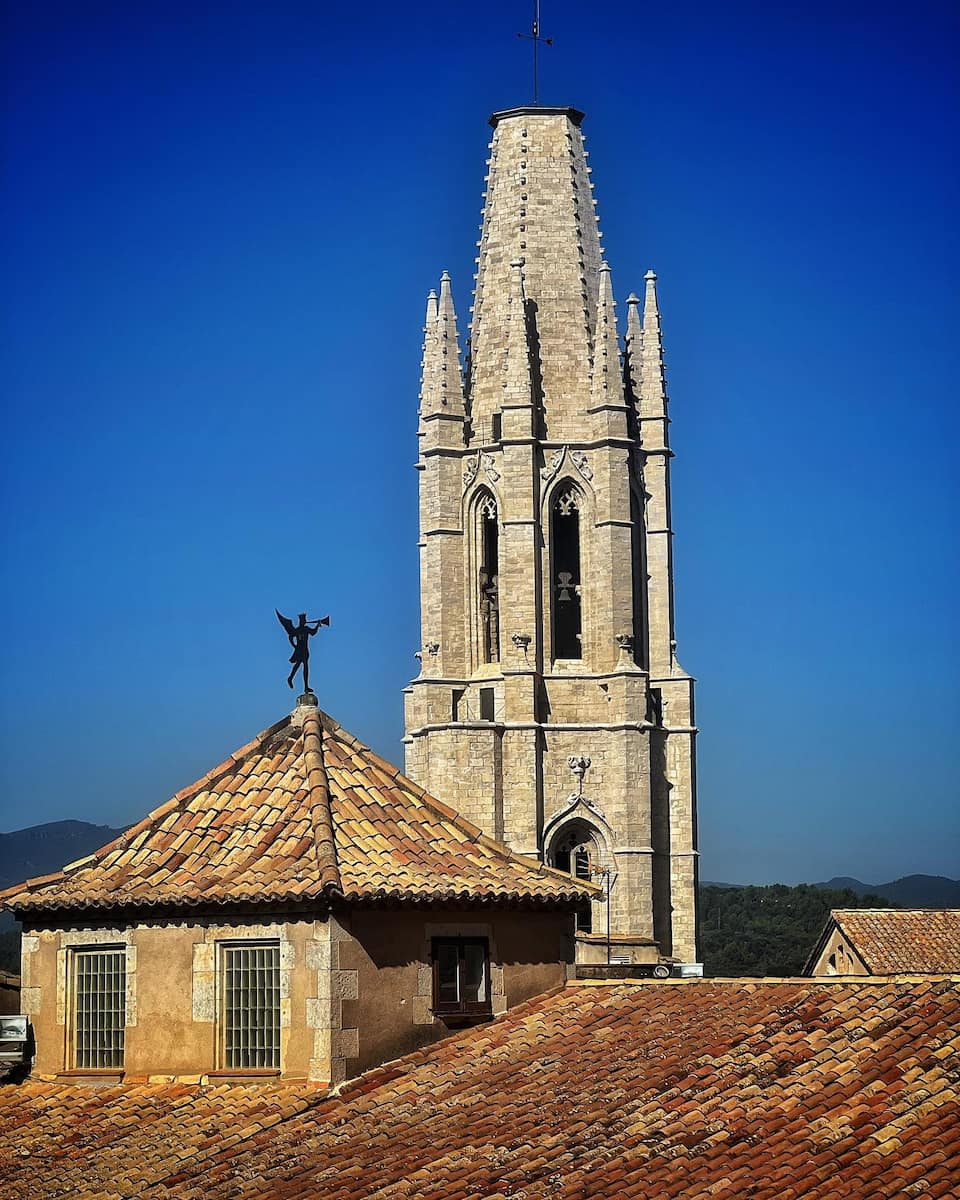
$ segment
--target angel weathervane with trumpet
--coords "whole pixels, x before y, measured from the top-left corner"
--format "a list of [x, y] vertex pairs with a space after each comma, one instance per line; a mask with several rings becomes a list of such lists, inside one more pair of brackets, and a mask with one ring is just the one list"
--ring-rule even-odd
[[293, 681], [298, 669], [302, 669], [304, 693], [309, 693], [309, 638], [316, 634], [321, 626], [330, 626], [330, 616], [313, 621], [308, 621], [305, 613], [299, 613], [299, 624], [295, 625], [292, 620], [280, 614], [279, 610], [275, 610], [279, 621], [286, 633], [293, 649], [289, 662], [293, 665], [287, 681], [289, 687], [293, 689]]

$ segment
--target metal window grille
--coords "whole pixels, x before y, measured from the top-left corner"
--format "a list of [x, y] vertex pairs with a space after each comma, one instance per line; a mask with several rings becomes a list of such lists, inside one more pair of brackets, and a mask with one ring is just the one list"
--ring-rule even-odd
[[223, 948], [224, 1006], [225, 1025], [224, 1057], [226, 1069], [278, 1069], [280, 1064], [280, 945], [261, 945], [248, 946], [227, 946]]
[[74, 1056], [76, 1069], [99, 1069], [122, 1068], [124, 1058], [126, 975], [126, 958], [125, 949], [76, 950], [73, 955], [74, 1029]]

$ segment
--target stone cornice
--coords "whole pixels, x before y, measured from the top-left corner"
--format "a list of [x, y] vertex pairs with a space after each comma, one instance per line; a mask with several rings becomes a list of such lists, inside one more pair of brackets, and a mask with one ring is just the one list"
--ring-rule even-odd
[[[546, 722], [485, 721], [442, 722], [429, 724], [408, 731], [408, 737], [419, 737], [433, 732], [463, 729], [497, 731], [509, 730], [516, 731], [591, 732], [632, 732], [645, 733], [660, 728], [644, 720], [603, 723], [578, 722], [574, 723]], [[661, 730], [668, 733], [677, 732], [689, 732], [693, 730], [669, 728]], [[428, 682], [439, 682], [431, 678]]]
[[494, 112], [488, 119], [489, 125], [495, 128], [501, 121], [521, 117], [535, 117], [566, 116], [574, 125], [579, 127], [585, 115], [583, 112], [572, 107], [552, 107], [527, 105]]

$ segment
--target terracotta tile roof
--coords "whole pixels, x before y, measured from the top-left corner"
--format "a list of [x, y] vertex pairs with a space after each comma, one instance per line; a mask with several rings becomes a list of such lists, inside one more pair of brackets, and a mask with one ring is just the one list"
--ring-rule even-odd
[[361, 1077], [334, 1098], [300, 1088], [125, 1086], [95, 1091], [34, 1083], [0, 1089], [0, 1200], [28, 1195], [197, 1200], [408, 1198], [412, 1200], [524, 1197], [716, 1200], [862, 1200], [872, 1198], [946, 1200], [960, 1189], [960, 978], [836, 981], [802, 980], [575, 985], [515, 1008], [497, 1021], [453, 1037]]
[[574, 904], [599, 893], [599, 888], [512, 853], [408, 779], [315, 707], [302, 707], [249, 743], [196, 783], [181, 792], [106, 847], [60, 872], [0, 891], [0, 904], [17, 912], [64, 910], [324, 902], [333, 898], [372, 900], [391, 897], [426, 902], [481, 898], [485, 901]]
[[834, 927], [838, 926], [866, 966], [874, 974], [960, 972], [960, 909], [853, 909], [849, 910], [833, 910], [815, 949], [804, 968], [805, 972], [812, 969]]

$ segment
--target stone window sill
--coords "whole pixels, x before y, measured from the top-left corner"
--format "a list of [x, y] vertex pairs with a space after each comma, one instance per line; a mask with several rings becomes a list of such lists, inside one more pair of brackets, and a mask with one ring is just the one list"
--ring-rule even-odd
[[492, 1009], [474, 1012], [448, 1011], [432, 1008], [431, 1012], [434, 1018], [451, 1027], [457, 1027], [482, 1023], [492, 1020], [494, 1016]]
[[81, 1079], [85, 1078], [98, 1079], [110, 1079], [123, 1080], [125, 1073], [124, 1069], [67, 1069], [56, 1073], [56, 1079]]
[[207, 1077], [213, 1079], [248, 1079], [279, 1078], [281, 1074], [281, 1069], [223, 1069], [206, 1072]]

